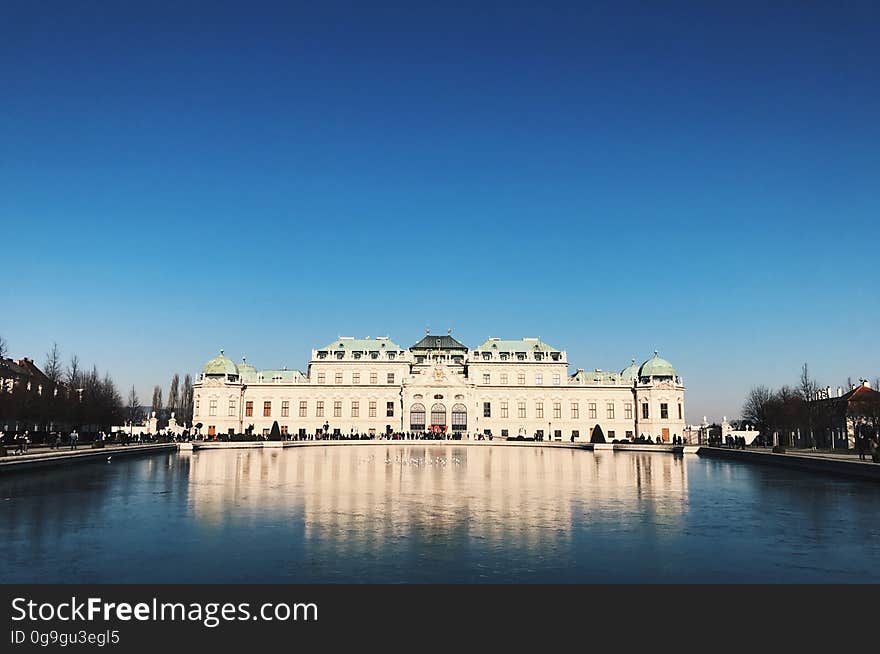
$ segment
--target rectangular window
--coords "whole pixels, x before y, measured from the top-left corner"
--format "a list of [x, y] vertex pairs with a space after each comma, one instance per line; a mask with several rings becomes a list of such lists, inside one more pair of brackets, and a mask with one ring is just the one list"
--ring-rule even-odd
[[263, 436], [268, 436], [270, 433], [270, 428], [263, 428], [262, 433]]
[[336, 372], [338, 373], [335, 373], [334, 383], [337, 384], [342, 384], [343, 382], [343, 374], [340, 372]]
[[649, 417], [649, 407], [647, 403], [643, 403], [642, 406], [642, 419], [648, 419]]
[[299, 417], [307, 417], [307, 401], [300, 401], [299, 406]]
[[215, 416], [217, 411], [217, 400], [212, 398], [209, 402], [209, 416]]
[[369, 404], [369, 417], [374, 418], [376, 417], [377, 413], [377, 405], [376, 401], [370, 401]]
[[484, 402], [483, 405], [483, 416], [489, 418], [487, 417], [491, 417], [491, 403], [489, 402]]
[[589, 403], [588, 406], [589, 418], [592, 419], [596, 419], [597, 417], [597, 408], [596, 403]]
[[553, 385], [560, 385], [561, 383], [561, 378], [560, 374], [554, 374], [553, 377]]
[[668, 404], [666, 403], [661, 403], [660, 406], [660, 415], [661, 419], [668, 419]]
[[615, 407], [613, 403], [609, 402], [606, 405], [607, 418], [610, 419], [614, 419], [615, 417]]
[[387, 402], [386, 405], [386, 417], [393, 417], [394, 415], [394, 402]]
[[194, 405], [194, 415], [197, 416], [199, 415], [199, 399], [196, 399]]
[[353, 373], [352, 376], [352, 384], [356, 385], [361, 383], [360, 382], [360, 373]]
[[334, 401], [334, 405], [333, 414], [334, 417], [341, 417], [342, 413], [342, 402], [340, 401]]
[[526, 418], [526, 406], [525, 402], [518, 402], [518, 417], [521, 418]]
[[571, 418], [574, 419], [579, 419], [579, 404], [576, 402], [572, 402], [571, 405]]
[[248, 418], [253, 416], [253, 401], [246, 401], [246, 405], [245, 414]]
[[228, 415], [231, 416], [235, 416], [236, 414], [236, 400], [234, 399], [230, 399], [229, 402], [228, 411]]
[[574, 430], [570, 433], [572, 433], [572, 438], [575, 439], [579, 438], [579, 430]]
[[378, 383], [378, 379], [377, 374], [376, 372], [372, 372], [371, 374], [370, 372], [370, 384], [374, 385]]
[[284, 436], [287, 436], [288, 434], [288, 426], [286, 425], [284, 425], [280, 427], [281, 434]]
[[490, 378], [491, 380], [490, 374], [484, 372], [483, 377], [483, 384], [488, 385], [490, 384]]
[[680, 402], [678, 405], [678, 419], [680, 420], [684, 419], [682, 417], [683, 413], [682, 409], [682, 405]]
[[616, 432], [614, 430], [610, 430], [608, 433], [608, 438], [613, 441], [614, 440], [616, 436]]
[[543, 383], [543, 378], [542, 374], [536, 374], [535, 377], [535, 385], [542, 385]]
[[540, 418], [539, 419], [544, 417], [543, 406], [543, 402], [539, 401], [537, 401], [535, 407], [536, 405], [536, 418]]
[[321, 372], [319, 372], [317, 376], [317, 383], [320, 384], [324, 384], [325, 382], [325, 373]]
[[316, 417], [324, 417], [324, 401], [317, 401], [316, 406]]
[[359, 401], [352, 401], [351, 408], [351, 417], [359, 417]]
[[625, 435], [627, 439], [632, 439], [633, 437], [633, 431], [627, 431], [626, 430]]
[[271, 415], [271, 401], [264, 401], [263, 414], [264, 417], [270, 417]]
[[509, 432], [507, 429], [503, 429], [502, 428], [501, 433], [502, 438], [508, 438]]
[[625, 419], [629, 420], [633, 420], [633, 410], [632, 403], [628, 402], [624, 404]]
[[523, 373], [519, 373], [517, 377], [519, 386], [520, 385], [525, 385], [525, 374]]
[[289, 401], [282, 401], [281, 410], [281, 416], [284, 417], [289, 417]]
[[503, 386], [508, 384], [508, 374], [506, 373], [501, 373], [500, 376], [500, 382]]
[[506, 401], [502, 401], [500, 407], [500, 413], [501, 411], [500, 417], [504, 418], [508, 418], [508, 402]]
[[395, 382], [395, 374], [393, 373], [387, 373], [387, 383], [390, 384], [394, 384]]
[[561, 417], [561, 403], [557, 402], [554, 402], [553, 407], [553, 415], [554, 419], [560, 419]]

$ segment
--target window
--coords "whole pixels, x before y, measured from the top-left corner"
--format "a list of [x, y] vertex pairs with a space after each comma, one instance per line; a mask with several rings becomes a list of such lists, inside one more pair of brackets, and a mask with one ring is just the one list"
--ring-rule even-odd
[[386, 417], [393, 417], [394, 415], [394, 403], [393, 401], [391, 402], [387, 402], [386, 405]]
[[616, 433], [614, 430], [610, 430], [608, 433], [608, 438], [613, 441], [615, 439]]
[[263, 414], [264, 417], [270, 417], [271, 415], [271, 401], [264, 401]]
[[209, 402], [209, 416], [215, 416], [217, 412], [217, 400], [212, 398]]
[[509, 433], [507, 429], [503, 429], [502, 428], [501, 433], [502, 438], [508, 438]]
[[317, 401], [316, 406], [316, 417], [324, 417], [324, 401]]
[[199, 399], [197, 398], [195, 399], [194, 408], [194, 415], [197, 416], [199, 415]]
[[683, 413], [682, 408], [682, 404], [680, 403], [678, 403], [678, 419], [680, 420], [684, 419], [682, 417]]
[[451, 420], [451, 427], [453, 431], [460, 432], [467, 430], [467, 408], [462, 404], [457, 404], [452, 407]]
[[571, 418], [574, 419], [579, 419], [579, 404], [576, 402], [572, 402], [571, 405]]
[[561, 383], [561, 378], [560, 374], [554, 374], [553, 377], [553, 385], [560, 385]]
[[526, 406], [525, 402], [521, 401], [517, 403], [518, 407], [518, 417], [521, 418], [526, 418]]
[[377, 378], [377, 374], [376, 372], [372, 372], [371, 374], [370, 372], [370, 381], [369, 383], [374, 385], [378, 383]]
[[395, 374], [393, 373], [387, 373], [387, 383], [390, 384], [394, 384], [395, 382]]
[[376, 417], [377, 407], [376, 401], [370, 401], [369, 404], [369, 417], [374, 418]]
[[282, 401], [281, 410], [281, 416], [284, 417], [289, 417], [289, 401]]
[[270, 433], [270, 428], [263, 428], [262, 433], [263, 436], [268, 436]]
[[334, 401], [334, 405], [333, 414], [334, 417], [341, 417], [342, 413], [342, 402], [340, 401]]
[[253, 416], [253, 401], [246, 401], [246, 405], [245, 414], [248, 418]]
[[235, 416], [236, 414], [236, 401], [235, 399], [231, 399], [229, 400], [228, 411], [228, 416]]
[[543, 378], [542, 374], [536, 374], [535, 377], [535, 385], [542, 385], [543, 383]]
[[410, 431], [424, 431], [425, 427], [425, 423], [426, 413], [424, 405], [419, 403], [412, 405], [410, 413]]
[[503, 386], [508, 384], [508, 374], [506, 373], [501, 373], [500, 376], [500, 382]]
[[340, 372], [336, 372], [338, 373], [335, 373], [334, 383], [337, 384], [342, 384], [343, 382], [343, 374]]
[[351, 417], [359, 417], [359, 401], [352, 401], [351, 408]]
[[525, 385], [525, 374], [523, 373], [519, 373], [517, 377], [519, 386], [520, 385]]
[[489, 418], [487, 417], [491, 417], [491, 403], [489, 402], [484, 402], [483, 405], [483, 416]]
[[502, 401], [500, 407], [500, 417], [504, 418], [508, 418], [508, 402], [506, 401]]
[[433, 405], [431, 411], [431, 425], [446, 425], [446, 407], [442, 404], [438, 403]]
[[571, 434], [573, 439], [578, 439], [579, 437], [579, 430], [572, 430]]
[[307, 401], [300, 401], [299, 406], [299, 417], [307, 417]]
[[317, 383], [320, 384], [324, 384], [325, 382], [325, 373], [321, 372], [319, 372], [317, 376]]
[[647, 403], [643, 403], [642, 406], [642, 419], [648, 419], [649, 415], [649, 407]]
[[588, 406], [589, 418], [592, 419], [596, 419], [597, 417], [597, 410], [596, 403], [589, 403]]
[[288, 426], [286, 425], [284, 425], [280, 427], [281, 434], [284, 436], [287, 436], [288, 434]]
[[613, 403], [609, 402], [606, 405], [607, 418], [610, 419], [614, 419], [615, 417], [615, 407]]
[[536, 405], [536, 418], [542, 418], [544, 417], [543, 406], [543, 402], [537, 400]]
[[353, 373], [352, 376], [352, 384], [356, 384], [354, 385], [360, 384], [360, 373]]
[[666, 403], [661, 403], [660, 406], [660, 415], [661, 419], [668, 419], [668, 404]]
[[482, 377], [483, 379], [483, 384], [489, 385], [491, 377], [489, 373], [484, 373]]
[[628, 402], [624, 405], [625, 418], [628, 420], [632, 420], [633, 416], [633, 410], [632, 403]]
[[553, 407], [553, 418], [556, 419], [560, 419], [561, 417], [561, 403], [559, 402], [554, 402]]

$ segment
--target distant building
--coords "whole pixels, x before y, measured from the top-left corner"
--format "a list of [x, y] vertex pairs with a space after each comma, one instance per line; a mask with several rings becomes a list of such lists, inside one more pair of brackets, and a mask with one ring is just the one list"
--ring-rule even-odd
[[258, 370], [244, 359], [238, 365], [223, 353], [207, 362], [194, 385], [194, 423], [203, 423], [202, 433], [210, 436], [248, 431], [267, 435], [276, 420], [285, 435], [346, 434], [380, 435], [395, 432], [429, 432], [491, 435], [496, 438], [541, 437], [546, 439], [587, 441], [597, 425], [608, 440], [645, 436], [658, 437], [667, 442], [684, 432], [684, 384], [674, 367], [656, 353], [638, 366], [634, 361], [621, 372], [579, 369], [569, 376], [566, 353], [533, 337], [510, 341], [492, 337], [471, 350], [450, 335], [427, 335], [407, 350], [386, 337], [370, 338], [341, 337], [313, 351], [307, 373], [294, 370]]
[[860, 384], [852, 387], [846, 394], [838, 387], [837, 394], [833, 395], [830, 386], [819, 390], [810, 405], [810, 415], [813, 422], [813, 433], [818, 445], [835, 448], [856, 448], [856, 435], [861, 434], [870, 438], [880, 437], [880, 391], [871, 388], [868, 381], [863, 380]]
[[9, 358], [0, 358], [0, 429], [6, 432], [51, 430], [55, 428], [54, 423], [46, 422], [46, 413], [45, 408], [49, 400], [67, 392], [67, 386], [61, 382], [54, 382], [41, 370], [34, 363], [32, 359], [26, 357], [16, 360]]

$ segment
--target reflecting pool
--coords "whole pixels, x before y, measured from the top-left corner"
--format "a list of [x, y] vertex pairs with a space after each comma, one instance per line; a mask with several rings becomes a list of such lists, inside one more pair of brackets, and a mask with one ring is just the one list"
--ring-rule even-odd
[[0, 479], [0, 580], [5, 582], [158, 583], [467, 582], [880, 582], [880, 485], [748, 464], [658, 453], [592, 452], [550, 447], [510, 447], [407, 444], [212, 451], [151, 456], [10, 475]]

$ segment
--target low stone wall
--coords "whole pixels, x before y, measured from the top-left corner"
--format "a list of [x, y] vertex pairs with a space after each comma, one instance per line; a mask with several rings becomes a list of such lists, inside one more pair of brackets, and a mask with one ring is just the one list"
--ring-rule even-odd
[[880, 464], [855, 460], [834, 459], [827, 457], [795, 453], [776, 454], [765, 451], [743, 450], [713, 447], [700, 447], [698, 454], [702, 456], [784, 467], [812, 472], [844, 476], [874, 481], [880, 481]]

